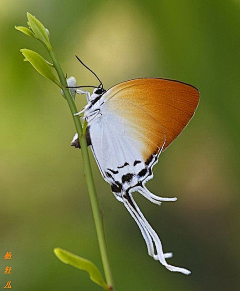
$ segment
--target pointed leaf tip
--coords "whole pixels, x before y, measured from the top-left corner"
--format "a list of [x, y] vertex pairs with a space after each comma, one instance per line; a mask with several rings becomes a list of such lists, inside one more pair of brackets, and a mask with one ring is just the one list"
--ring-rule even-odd
[[26, 35], [30, 36], [31, 37], [35, 38], [34, 34], [33, 33], [29, 28], [22, 26], [15, 26], [15, 29], [25, 34]]
[[24, 61], [29, 61], [34, 68], [43, 76], [56, 83], [61, 89], [62, 87], [60, 83], [54, 75], [51, 67], [45, 59], [37, 53], [31, 50], [27, 49], [20, 49], [21, 52], [25, 58]]
[[49, 38], [49, 34], [43, 24], [34, 16], [28, 12], [27, 11], [28, 24], [29, 26], [33, 32], [36, 38], [40, 40], [41, 42], [45, 44], [48, 50], [52, 50], [52, 49]]
[[63, 249], [59, 248], [55, 248], [54, 251], [55, 254], [59, 260], [66, 264], [68, 264], [74, 267], [88, 272], [91, 280], [102, 287], [103, 289], [108, 290], [110, 290], [109, 289], [106, 283], [103, 279], [101, 274], [95, 264], [88, 260], [78, 256]]

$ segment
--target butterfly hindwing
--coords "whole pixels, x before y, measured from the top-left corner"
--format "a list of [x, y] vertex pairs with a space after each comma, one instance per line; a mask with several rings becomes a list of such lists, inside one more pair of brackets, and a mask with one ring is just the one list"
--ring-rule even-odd
[[[158, 121], [141, 108], [133, 104], [129, 104], [123, 109], [122, 99], [115, 102], [113, 110], [107, 102], [101, 107], [101, 116], [92, 122], [90, 126], [90, 133], [93, 152], [105, 180], [112, 185], [113, 192], [117, 193], [124, 192], [139, 185], [144, 181], [152, 178], [152, 167], [157, 161], [158, 156], [163, 146], [166, 139], [164, 129]], [[132, 115], [128, 118], [124, 118], [126, 114]], [[151, 135], [152, 139], [147, 138]], [[138, 120], [135, 119], [139, 116]]]

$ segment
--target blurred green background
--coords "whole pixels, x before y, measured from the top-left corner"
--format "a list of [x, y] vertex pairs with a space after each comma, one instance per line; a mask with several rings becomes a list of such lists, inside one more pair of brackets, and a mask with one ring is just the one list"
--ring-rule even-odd
[[[53, 255], [53, 247], [61, 247], [94, 261], [102, 271], [95, 230], [88, 196], [84, 180], [80, 151], [70, 147], [70, 142], [75, 131], [70, 112], [57, 87], [36, 73], [29, 64], [24, 62], [19, 50], [25, 48], [33, 49], [47, 57], [45, 50], [38, 42], [14, 30], [14, 25], [26, 25], [27, 10], [41, 20], [50, 31], [52, 44], [65, 73], [76, 76], [79, 85], [98, 84], [93, 76], [76, 61], [75, 53], [99, 75], [106, 88], [124, 80], [140, 77], [161, 77], [175, 79], [192, 84], [200, 90], [201, 101], [195, 116], [185, 131], [161, 157], [158, 165], [154, 167], [155, 178], [147, 184], [149, 189], [162, 196], [178, 196], [178, 203], [165, 203], [160, 208], [135, 194], [140, 207], [162, 240], [165, 251], [174, 251], [174, 256], [168, 263], [189, 268], [193, 274], [187, 276], [170, 272], [147, 255], [146, 246], [137, 226], [124, 207], [114, 197], [108, 184], [104, 182], [93, 158], [92, 164], [105, 224], [111, 261], [118, 290], [240, 290], [239, 203], [239, 175], [240, 117], [240, 0], [193, 1], [189, 0], [129, 1], [60, 1], [54, 0], [32, 1], [0, 0], [0, 52], [1, 60], [0, 79], [1, 95], [0, 192], [0, 291], [8, 280], [12, 280], [12, 290], [102, 290], [90, 281], [87, 274], [62, 263]], [[14, 255], [11, 261], [6, 261], [2, 258], [8, 250]], [[80, 95], [77, 102], [79, 110], [86, 102]], [[3, 274], [7, 265], [13, 268], [11, 275]]]

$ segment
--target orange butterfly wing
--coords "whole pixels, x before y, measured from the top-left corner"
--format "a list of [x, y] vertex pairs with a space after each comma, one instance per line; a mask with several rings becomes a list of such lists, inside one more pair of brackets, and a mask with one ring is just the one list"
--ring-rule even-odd
[[[110, 89], [104, 94], [104, 98], [112, 109], [132, 123], [135, 122], [141, 131], [146, 129], [146, 138], [152, 140], [154, 144], [161, 148], [165, 139], [164, 149], [166, 149], [171, 143], [181, 132], [185, 127], [193, 116], [199, 102], [199, 92], [195, 87], [178, 81], [158, 78], [144, 78], [131, 80], [118, 84]], [[159, 133], [162, 137], [156, 137], [156, 123], [151, 121], [152, 117], [163, 126]], [[147, 114], [144, 114], [144, 120], [142, 120], [137, 109], [141, 109]], [[149, 151], [153, 153], [156, 149], [152, 149]], [[146, 118], [147, 115], [151, 116], [151, 119]], [[121, 104], [121, 106], [116, 106], [116, 104]], [[121, 107], [121, 113], [119, 111]]]

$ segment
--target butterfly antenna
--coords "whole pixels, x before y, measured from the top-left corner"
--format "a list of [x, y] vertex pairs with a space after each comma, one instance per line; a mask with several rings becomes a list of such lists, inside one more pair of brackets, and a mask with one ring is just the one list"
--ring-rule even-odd
[[103, 87], [103, 85], [101, 81], [98, 76], [97, 76], [95, 72], [92, 71], [89, 67], [84, 64], [80, 58], [76, 55], [75, 55], [79, 62], [87, 69], [95, 76], [100, 83], [100, 85], [98, 86]]

